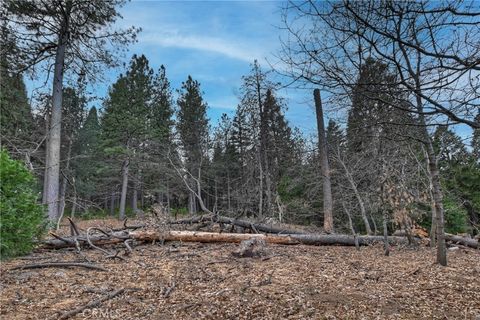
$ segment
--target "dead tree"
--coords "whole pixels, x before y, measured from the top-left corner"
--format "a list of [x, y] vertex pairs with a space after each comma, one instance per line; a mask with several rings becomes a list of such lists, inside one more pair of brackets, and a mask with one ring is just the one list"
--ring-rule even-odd
[[323, 198], [324, 230], [328, 233], [333, 233], [334, 228], [333, 225], [333, 205], [331, 185], [330, 172], [328, 160], [328, 151], [325, 133], [323, 111], [321, 98], [319, 89], [315, 89], [314, 92], [315, 107], [316, 113], [318, 136], [318, 145], [320, 157], [323, 186]]

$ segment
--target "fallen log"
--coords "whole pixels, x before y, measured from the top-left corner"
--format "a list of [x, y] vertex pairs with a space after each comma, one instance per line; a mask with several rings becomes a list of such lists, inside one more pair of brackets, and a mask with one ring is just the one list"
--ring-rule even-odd
[[459, 236], [450, 234], [446, 233], [448, 234], [445, 234], [445, 240], [454, 242], [455, 243], [462, 244], [462, 245], [477, 249], [480, 248], [479, 243], [477, 240], [469, 238]]
[[[446, 233], [445, 236], [445, 240], [448, 241], [459, 244], [464, 245], [464, 246], [476, 249], [480, 248], [478, 240], [474, 239]], [[394, 232], [394, 236], [405, 236], [406, 234], [404, 230], [398, 230]]]
[[203, 215], [187, 219], [183, 219], [170, 222], [170, 224], [193, 224], [210, 221], [224, 224], [228, 224], [248, 229], [255, 231], [276, 234], [304, 234], [306, 233], [298, 230], [292, 230], [260, 223], [253, 223], [249, 221], [243, 220], [222, 216]]
[[[332, 245], [355, 246], [355, 237], [349, 235], [327, 234], [329, 235], [315, 234], [283, 234], [279, 235], [265, 234], [216, 233], [210, 232], [184, 231], [173, 231], [161, 232], [154, 230], [142, 230], [140, 231], [123, 232], [120, 234], [112, 233], [112, 237], [106, 239], [104, 235], [98, 236], [90, 236], [89, 240], [96, 245], [101, 245], [122, 243], [127, 239], [150, 242], [155, 241], [171, 241], [194, 242], [213, 243], [217, 242], [230, 243], [238, 243], [242, 241], [254, 238], [265, 241], [265, 243], [288, 245], [302, 244], [309, 245]], [[42, 242], [44, 248], [63, 248], [72, 246], [71, 242], [58, 239], [49, 239]], [[383, 241], [383, 236], [357, 236], [358, 245], [368, 245]], [[406, 238], [402, 237], [394, 237], [392, 236], [387, 238], [391, 244], [400, 244], [407, 243]], [[85, 245], [86, 240], [82, 237], [76, 237], [81, 245]]]
[[108, 270], [102, 267], [90, 264], [84, 263], [62, 262], [46, 262], [48, 263], [43, 263], [33, 264], [23, 265], [12, 268], [11, 270], [35, 269], [40, 268], [44, 268], [57, 267], [61, 268], [76, 267], [82, 267], [82, 268], [98, 270], [103, 271], [108, 271]]

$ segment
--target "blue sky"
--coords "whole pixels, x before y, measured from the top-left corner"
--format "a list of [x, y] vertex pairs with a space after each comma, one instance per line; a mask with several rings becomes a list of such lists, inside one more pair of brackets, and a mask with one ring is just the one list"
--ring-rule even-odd
[[[138, 26], [142, 28], [137, 43], [131, 46], [126, 61], [134, 54], [144, 54], [149, 60], [152, 67], [156, 69], [164, 64], [173, 88], [179, 88], [188, 75], [199, 81], [209, 108], [208, 114], [214, 125], [223, 112], [232, 115], [239, 101], [238, 90], [242, 83], [241, 77], [249, 73], [251, 64], [256, 58], [264, 68], [269, 68], [268, 62], [275, 62], [274, 54], [278, 51], [281, 31], [278, 27], [281, 23], [280, 16], [281, 1], [263, 1], [259, 2], [247, 1], [175, 1], [132, 1], [120, 10], [124, 20], [118, 21], [118, 27]], [[282, 90], [279, 94], [286, 98], [288, 108], [287, 117], [292, 125], [300, 128], [304, 133], [308, 134], [316, 130], [314, 113], [311, 104], [306, 102], [310, 95], [305, 96], [306, 92], [291, 89]], [[111, 70], [106, 74], [112, 83], [122, 70]], [[109, 84], [104, 84], [105, 88], [97, 88], [104, 95]]]
[[[279, 51], [282, 31], [277, 27], [281, 25], [281, 9], [283, 2], [279, 1], [145, 1], [129, 1], [120, 11], [123, 17], [115, 27], [124, 28], [132, 26], [141, 27], [142, 31], [138, 37], [138, 42], [129, 47], [129, 51], [123, 59], [127, 64], [133, 54], [144, 54], [154, 69], [158, 69], [162, 63], [166, 68], [168, 77], [174, 89], [180, 88], [182, 82], [190, 75], [201, 83], [205, 101], [209, 104], [208, 115], [213, 126], [224, 112], [232, 116], [239, 101], [239, 88], [242, 83], [241, 77], [248, 74], [253, 60], [257, 59], [264, 68], [269, 69], [269, 63], [276, 63], [275, 54]], [[292, 126], [298, 127], [306, 136], [316, 132], [316, 123], [311, 90], [283, 89], [279, 93], [285, 100], [288, 107], [286, 116]], [[94, 84], [94, 94], [105, 98], [109, 86], [116, 80], [119, 74], [125, 71], [122, 67], [105, 71], [105, 82]], [[458, 126], [454, 129], [463, 137], [471, 135], [471, 130], [465, 126]], [[329, 112], [328, 101], [325, 106], [327, 118], [337, 119], [340, 115]], [[30, 90], [43, 78], [36, 81], [26, 83]], [[94, 105], [101, 107], [101, 101], [97, 101]]]

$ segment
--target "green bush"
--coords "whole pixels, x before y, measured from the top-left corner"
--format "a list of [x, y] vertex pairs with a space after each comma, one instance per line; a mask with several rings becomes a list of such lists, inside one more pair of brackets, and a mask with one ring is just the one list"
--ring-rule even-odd
[[469, 231], [468, 224], [468, 214], [461, 204], [452, 197], [448, 195], [444, 197], [443, 205], [444, 203], [445, 221], [445, 232], [455, 234], [458, 233], [464, 233]]
[[34, 241], [40, 237], [45, 228], [44, 209], [41, 205], [37, 204], [37, 196], [33, 189], [35, 182], [34, 177], [21, 162], [11, 159], [5, 150], [0, 150], [0, 258], [16, 256], [25, 254], [31, 251], [34, 245]]

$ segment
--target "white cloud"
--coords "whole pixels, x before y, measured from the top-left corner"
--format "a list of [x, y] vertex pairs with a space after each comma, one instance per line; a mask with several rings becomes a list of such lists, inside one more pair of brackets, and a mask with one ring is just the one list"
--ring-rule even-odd
[[254, 59], [263, 60], [268, 54], [268, 52], [263, 52], [260, 50], [255, 50], [252, 45], [246, 44], [234, 43], [228, 40], [220, 38], [196, 35], [182, 35], [178, 33], [150, 33], [141, 35], [139, 41], [143, 43], [153, 44], [158, 46], [199, 50], [220, 54], [232, 58], [251, 63]]

